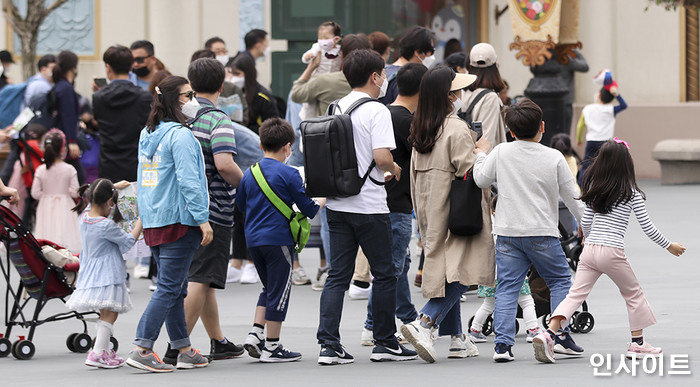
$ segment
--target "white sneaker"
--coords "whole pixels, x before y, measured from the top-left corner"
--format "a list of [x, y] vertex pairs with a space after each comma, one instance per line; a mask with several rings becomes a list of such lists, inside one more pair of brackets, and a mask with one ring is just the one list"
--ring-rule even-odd
[[374, 346], [374, 344], [373, 331], [366, 329], [368, 328], [363, 328], [363, 330], [361, 336], [361, 345], [364, 346]]
[[349, 287], [348, 295], [350, 299], [357, 300], [364, 300], [368, 299], [371, 292], [372, 285], [365, 289], [351, 283]]
[[133, 269], [133, 274], [134, 278], [139, 278], [143, 279], [148, 278], [149, 270], [149, 266], [147, 265], [141, 265], [137, 264]]
[[431, 330], [422, 326], [420, 320], [415, 321], [401, 326], [401, 332], [406, 339], [411, 343], [416, 350], [419, 356], [425, 361], [433, 364], [437, 359], [437, 355], [433, 345], [434, 343], [434, 337]]
[[317, 291], [322, 291], [323, 289], [328, 276], [328, 267], [326, 267], [325, 270], [319, 269], [319, 273], [317, 275], [317, 282], [312, 285], [312, 290]]
[[310, 279], [305, 272], [303, 268], [304, 267], [299, 266], [298, 268], [293, 270], [292, 273], [292, 284], [295, 285], [307, 285], [311, 284], [311, 280]]
[[479, 351], [469, 336], [463, 334], [461, 335], [455, 335], [451, 336], [451, 345], [450, 343], [448, 358], [459, 358], [474, 357], [479, 355]]
[[229, 265], [227, 269], [227, 274], [226, 283], [233, 283], [240, 282], [241, 280], [242, 274], [242, 270]]
[[250, 263], [243, 266], [242, 273], [240, 281], [241, 284], [254, 284], [259, 282], [258, 274], [254, 264]]

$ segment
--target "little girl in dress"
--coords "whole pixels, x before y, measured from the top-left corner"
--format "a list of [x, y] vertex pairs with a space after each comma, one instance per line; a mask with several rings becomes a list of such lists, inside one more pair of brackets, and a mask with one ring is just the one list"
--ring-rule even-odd
[[76, 198], [79, 185], [75, 168], [63, 161], [66, 153], [65, 135], [60, 130], [52, 129], [46, 136], [44, 140], [44, 164], [36, 169], [31, 191], [32, 197], [39, 202], [36, 211], [36, 223], [33, 235], [39, 239], [47, 239], [64, 247], [75, 253], [79, 253], [81, 246], [78, 223], [78, 217], [71, 210], [75, 203], [73, 198]]
[[[90, 203], [90, 208], [80, 215], [80, 233], [82, 237], [82, 250], [80, 258], [80, 267], [76, 289], [66, 304], [69, 309], [81, 312], [98, 310], [100, 314], [94, 348], [88, 355], [85, 364], [89, 366], [103, 368], [116, 368], [124, 365], [124, 359], [117, 356], [115, 352], [109, 349], [109, 343], [118, 314], [127, 312], [133, 308], [126, 285], [126, 271], [121, 254], [131, 249], [143, 229], [140, 219], [135, 222], [131, 233], [126, 232], [117, 224], [122, 220], [122, 216], [115, 204], [118, 198], [118, 191], [108, 179], [97, 179], [92, 184], [82, 186], [79, 191], [80, 203], [72, 209], [79, 213], [83, 211], [87, 205], [83, 197]], [[112, 219], [108, 218], [113, 212]]]

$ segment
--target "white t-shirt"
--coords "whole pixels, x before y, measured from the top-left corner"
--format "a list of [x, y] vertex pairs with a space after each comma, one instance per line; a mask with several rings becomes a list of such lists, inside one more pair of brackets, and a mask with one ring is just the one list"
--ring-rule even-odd
[[[395, 142], [391, 115], [387, 107], [378, 102], [367, 102], [357, 108], [352, 112], [351, 119], [353, 126], [353, 136], [358, 166], [358, 175], [363, 176], [366, 172], [373, 159], [373, 150], [384, 148], [391, 150], [395, 149]], [[384, 187], [374, 183], [368, 178], [365, 182], [359, 194], [353, 196], [340, 198], [328, 198], [327, 203], [328, 208], [335, 211], [368, 214], [374, 214], [389, 213], [386, 198], [386, 191]], [[338, 101], [341, 112], [345, 111], [356, 101], [361, 98], [370, 96], [364, 92], [353, 91]], [[370, 174], [375, 180], [384, 181], [383, 171], [375, 167]]]
[[585, 105], [582, 112], [587, 130], [586, 135], [586, 141], [607, 141], [613, 138], [615, 126], [615, 119], [614, 106], [611, 104], [596, 104]]

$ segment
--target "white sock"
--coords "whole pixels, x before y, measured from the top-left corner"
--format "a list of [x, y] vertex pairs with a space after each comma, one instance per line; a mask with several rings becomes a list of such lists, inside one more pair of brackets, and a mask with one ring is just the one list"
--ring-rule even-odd
[[253, 328], [250, 333], [254, 333], [260, 340], [264, 339], [264, 328], [261, 328], [257, 326], [253, 326]]
[[273, 351], [278, 347], [279, 343], [279, 339], [273, 341], [269, 340], [266, 340], [265, 344], [265, 348], [271, 351]]
[[93, 351], [98, 354], [104, 351], [109, 351], [110, 341], [112, 334], [113, 328], [113, 324], [100, 320], [98, 321], [96, 337], [94, 346]]

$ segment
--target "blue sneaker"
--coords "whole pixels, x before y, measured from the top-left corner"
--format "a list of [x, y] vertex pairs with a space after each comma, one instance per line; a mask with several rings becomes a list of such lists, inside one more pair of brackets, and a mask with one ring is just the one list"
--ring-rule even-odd
[[554, 352], [558, 354], [562, 354], [572, 356], [580, 356], [584, 354], [584, 349], [576, 344], [568, 332], [565, 332], [563, 338], [556, 334], [554, 344]]
[[398, 342], [394, 342], [395, 347], [393, 348], [388, 345], [384, 345], [376, 342], [369, 360], [377, 362], [384, 361], [403, 361], [416, 359], [418, 356], [417, 352], [406, 348]]
[[493, 358], [495, 362], [506, 362], [513, 361], [514, 357], [511, 350], [511, 346], [504, 343], [495, 343], [495, 352]]
[[265, 345], [265, 339], [260, 336], [254, 332], [249, 332], [244, 342], [244, 348], [248, 353], [251, 357], [255, 358], [260, 359], [263, 350]]
[[335, 344], [322, 344], [321, 349], [318, 360], [318, 363], [322, 365], [327, 365], [346, 364], [354, 362], [354, 357], [345, 351], [345, 348], [339, 343]]
[[301, 354], [297, 352], [293, 352], [283, 348], [282, 344], [278, 344], [275, 349], [271, 349], [266, 346], [262, 351], [261, 357], [259, 359], [260, 362], [268, 363], [285, 362], [290, 362], [299, 360], [302, 358]]

